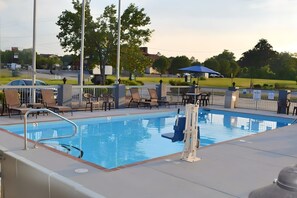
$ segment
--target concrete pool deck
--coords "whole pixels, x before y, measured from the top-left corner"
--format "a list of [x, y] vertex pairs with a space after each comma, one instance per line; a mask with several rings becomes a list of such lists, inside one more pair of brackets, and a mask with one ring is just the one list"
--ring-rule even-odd
[[[247, 197], [252, 190], [271, 184], [273, 179], [277, 178], [279, 171], [286, 166], [297, 164], [297, 125], [291, 125], [289, 126], [258, 134], [205, 147], [199, 148], [196, 155], [202, 159], [197, 162], [191, 163], [180, 160], [180, 153], [162, 158], [149, 161], [145, 163], [113, 171], [104, 171], [88, 165], [72, 158], [69, 158], [41, 147], [37, 149], [23, 150], [23, 140], [3, 132], [0, 133], [0, 145], [8, 150], [71, 180], [103, 196], [112, 198], [123, 197], [149, 197], [166, 197], [170, 198], [175, 197], [205, 197], [209, 198], [216, 197], [224, 198], [231, 197]], [[86, 117], [123, 115], [130, 114], [171, 111], [176, 111], [175, 108], [162, 108], [153, 110], [141, 109], [127, 109], [106, 111], [84, 112], [75, 112], [73, 117], [66, 113], [65, 116], [72, 119]], [[244, 109], [235, 109], [231, 111], [250, 113], [254, 113], [273, 116], [297, 118], [272, 112], [259, 111]], [[4, 117], [0, 117], [0, 125], [11, 123], [22, 123], [18, 115], [12, 118]], [[89, 170], [87, 173], [79, 174], [74, 171], [79, 168], [85, 168]], [[57, 119], [50, 116], [39, 116], [38, 120], [43, 119], [48, 121]], [[35, 122], [35, 118], [30, 117], [29, 122]], [[226, 109], [218, 107], [209, 107], [211, 108], [227, 110]]]

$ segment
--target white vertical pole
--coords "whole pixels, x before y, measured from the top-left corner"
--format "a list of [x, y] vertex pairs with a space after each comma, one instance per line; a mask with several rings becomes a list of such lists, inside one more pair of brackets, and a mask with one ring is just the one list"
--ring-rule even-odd
[[2, 54], [1, 51], [2, 53], [1, 48], [1, 18], [0, 20], [0, 72], [2, 68], [2, 66], [1, 68], [2, 63], [1, 54]]
[[[32, 49], [33, 47], [32, 54], [32, 70], [33, 68], [32, 75], [32, 85], [35, 86], [36, 80], [36, 0], [34, 0], [33, 13], [33, 44]], [[31, 102], [34, 103], [35, 103], [35, 88], [32, 89], [34, 90], [30, 93], [32, 93], [31, 98]]]
[[184, 148], [181, 159], [186, 161], [191, 162], [199, 161], [201, 159], [196, 156], [196, 151], [198, 144], [198, 134], [197, 136], [198, 128], [198, 108], [199, 108], [197, 104], [187, 104], [185, 110], [186, 121], [184, 133]]
[[85, 26], [85, 0], [82, 0], [82, 13], [81, 30], [81, 45], [80, 62], [80, 80], [79, 84], [81, 88], [80, 89], [79, 100], [80, 106], [82, 102], [83, 88], [83, 81], [84, 77], [83, 74], [84, 58], [84, 42]]
[[121, 0], [119, 0], [118, 7], [118, 30], [117, 47], [117, 56], [116, 73], [116, 84], [119, 84], [120, 74], [120, 46], [121, 30]]

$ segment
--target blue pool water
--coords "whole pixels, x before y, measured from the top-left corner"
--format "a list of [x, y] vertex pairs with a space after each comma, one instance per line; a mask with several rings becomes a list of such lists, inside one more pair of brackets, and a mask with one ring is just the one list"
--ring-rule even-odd
[[[75, 120], [79, 127], [79, 133], [74, 137], [70, 139], [64, 139], [54, 140], [47, 142], [49, 145], [62, 144], [71, 145], [68, 150], [64, 148], [56, 147], [63, 151], [69, 151], [70, 155], [79, 156], [79, 149], [72, 149], [76, 147], [80, 149], [84, 152], [82, 159], [108, 169], [110, 169], [154, 158], [181, 152], [183, 148], [183, 142], [177, 142], [173, 143], [169, 140], [161, 137], [161, 134], [165, 133], [172, 132], [176, 117], [176, 113], [157, 113], [159, 114], [137, 115], [133, 115], [118, 117], [92, 118], [92, 119]], [[289, 125], [293, 119], [288, 119], [255, 115], [212, 110], [211, 111], [199, 110], [199, 122], [201, 139], [200, 146], [204, 146], [272, 129]], [[42, 138], [55, 137], [72, 133], [72, 126], [64, 122], [52, 122], [48, 123], [28, 124], [28, 138], [35, 140]], [[3, 126], [2, 128], [23, 136], [23, 125], [15, 125], [11, 126]]]

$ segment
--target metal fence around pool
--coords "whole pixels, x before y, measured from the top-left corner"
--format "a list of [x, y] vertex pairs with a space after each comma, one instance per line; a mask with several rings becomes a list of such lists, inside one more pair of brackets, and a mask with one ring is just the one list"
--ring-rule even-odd
[[[253, 100], [253, 89], [239, 89], [239, 98], [237, 102], [237, 108], [243, 108], [259, 110], [273, 111], [277, 111], [277, 105], [279, 94], [279, 90], [261, 90], [261, 100]], [[97, 97], [107, 93], [113, 95], [115, 90], [115, 86], [106, 86], [88, 85], [84, 86], [74, 85], [72, 87], [72, 103], [79, 107], [80, 101], [80, 91], [82, 88], [82, 93], [89, 93]], [[41, 98], [40, 89], [53, 89], [57, 91], [59, 87], [58, 85], [53, 85], [51, 86], [0, 86], [0, 92], [6, 89], [17, 89], [19, 93], [20, 97], [22, 103], [27, 104], [31, 102], [31, 97], [34, 88], [36, 91], [36, 102], [40, 102]], [[225, 97], [227, 90], [226, 88], [206, 87], [200, 87], [199, 90], [200, 93], [210, 93], [209, 105], [224, 106], [225, 102]], [[191, 87], [189, 86], [171, 86], [167, 85], [165, 88], [165, 93], [167, 101], [177, 103], [182, 103], [182, 98], [183, 94], [189, 91]], [[127, 106], [131, 97], [129, 89], [134, 87], [139, 89], [139, 92], [142, 98], [150, 99], [148, 88], [156, 88], [157, 85], [149, 85], [144, 86], [126, 86], [126, 100]], [[290, 94], [290, 98], [291, 104], [288, 112], [292, 114], [293, 108], [297, 106], [297, 92], [293, 90]], [[1, 103], [1, 108], [3, 105], [3, 98], [0, 97]], [[269, 99], [269, 95], [275, 96], [271, 99]], [[84, 98], [82, 98], [82, 102], [84, 105]]]
[[[242, 108], [258, 110], [271, 111], [277, 111], [279, 92], [278, 90], [261, 90], [261, 100], [254, 100], [253, 95], [254, 89], [239, 89], [239, 98], [236, 107], [238, 108]], [[225, 105], [225, 97], [227, 88], [206, 87], [200, 87], [199, 90], [200, 93], [210, 93], [210, 105], [223, 106]], [[182, 95], [190, 90], [190, 86], [166, 86], [166, 99], [170, 102], [177, 102], [182, 103]], [[133, 87], [137, 87], [142, 98], [149, 98], [148, 87], [144, 86], [132, 86], [126, 88], [126, 95], [129, 96], [129, 88]], [[293, 108], [297, 106], [297, 92], [293, 90], [290, 94], [290, 101], [291, 101], [289, 109], [289, 113], [293, 113]], [[273, 99], [269, 99], [268, 95], [273, 96]]]
[[[0, 111], [2, 115], [4, 111], [3, 106], [4, 108], [4, 97], [2, 93], [6, 91], [4, 90], [11, 89], [15, 89], [17, 90], [19, 94], [19, 98], [22, 105], [23, 106], [27, 106], [28, 104], [33, 102], [32, 99], [33, 90], [35, 89], [35, 103], [41, 103], [42, 101], [41, 89], [52, 89], [54, 92], [54, 97], [58, 100], [59, 85], [52, 85], [50, 86], [0, 86]], [[110, 94], [112, 95], [114, 90], [114, 86], [85, 86], [73, 85], [72, 88], [72, 92], [71, 90], [72, 95], [71, 104], [73, 108], [80, 108], [85, 107], [86, 99], [87, 98], [82, 97], [82, 101], [80, 103], [80, 91], [82, 88], [82, 93], [89, 93], [95, 97], [99, 97], [103, 95], [104, 94]]]

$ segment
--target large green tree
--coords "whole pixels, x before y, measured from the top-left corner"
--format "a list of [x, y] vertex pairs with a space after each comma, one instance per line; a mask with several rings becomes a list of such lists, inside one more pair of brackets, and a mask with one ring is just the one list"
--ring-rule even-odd
[[240, 70], [240, 68], [236, 61], [235, 62], [235, 57], [233, 52], [229, 52], [228, 50], [224, 50], [221, 54], [214, 56], [211, 58], [207, 59], [204, 63], [205, 66], [210, 68], [218, 72], [219, 72], [225, 76], [231, 76], [236, 77]]
[[256, 44], [254, 48], [243, 53], [243, 55], [238, 62], [241, 67], [247, 67], [249, 70], [250, 76], [251, 78], [256, 77], [258, 72], [261, 67], [268, 65], [272, 59], [276, 57], [277, 53], [277, 52], [273, 50], [273, 48], [268, 42], [266, 39], [260, 39], [258, 43]]
[[203, 65], [207, 67], [216, 71], [219, 71], [220, 69], [220, 65], [218, 61], [217, 62], [216, 58], [212, 57], [213, 58], [209, 58], [204, 61]]
[[[27, 65], [32, 64], [32, 49], [23, 49], [18, 51], [18, 60], [17, 60], [19, 64], [23, 65]], [[15, 61], [14, 58], [14, 52], [10, 50], [6, 50], [1, 52], [1, 62], [5, 64], [9, 63], [13, 63]]]
[[145, 71], [146, 67], [150, 66], [152, 64], [152, 60], [149, 58], [145, 56], [143, 56], [143, 53], [137, 45], [130, 45], [124, 44], [121, 48], [121, 64], [125, 69], [127, 71], [131, 74], [137, 74], [142, 75]]
[[[38, 69], [48, 69], [52, 70], [57, 69], [61, 69], [60, 66], [62, 65], [62, 61], [61, 61], [60, 57], [56, 56], [49, 56], [39, 55], [37, 54], [36, 60], [36, 64]], [[56, 68], [57, 65], [59, 65], [59, 68]]]
[[164, 56], [160, 56], [159, 58], [154, 61], [153, 66], [161, 75], [166, 73], [168, 71], [170, 64], [170, 62], [168, 58]]
[[22, 65], [31, 65], [32, 63], [32, 49], [22, 49], [24, 50], [20, 50], [19, 53], [19, 63]]
[[190, 66], [191, 62], [187, 56], [176, 56], [178, 57], [174, 57], [171, 61], [171, 64], [169, 69], [169, 73], [174, 74], [181, 72], [178, 70], [181, 69], [181, 68]]
[[13, 61], [13, 52], [10, 50], [5, 50], [7, 51], [2, 51], [1, 54], [1, 62], [6, 64], [8, 63], [12, 63]]
[[[67, 52], [73, 53], [77, 55], [81, 54], [80, 53], [81, 41], [81, 25], [82, 11], [80, 2], [77, 0], [72, 0], [73, 8], [74, 8], [74, 12], [69, 11], [67, 10], [63, 11], [61, 15], [58, 17], [58, 21], [55, 23], [59, 26], [60, 30], [60, 31], [57, 36], [63, 49]], [[90, 38], [93, 33], [95, 25], [93, 21], [93, 19], [90, 13], [90, 9], [89, 4], [90, 0], [86, 0], [85, 17], [85, 48], [87, 49], [89, 44]]]
[[296, 78], [297, 74], [297, 59], [293, 57], [288, 53], [280, 53], [270, 61], [270, 65], [272, 72], [274, 72], [275, 73], [277, 78], [280, 79], [288, 79], [293, 80]]
[[191, 65], [191, 66], [200, 65], [201, 65], [201, 62], [199, 60], [192, 56], [190, 59]]
[[[118, 25], [117, 12], [115, 5], [107, 6], [102, 14], [98, 18], [94, 20], [90, 13], [90, 0], [86, 0], [85, 21], [85, 56], [88, 57], [88, 63], [91, 68], [96, 64], [100, 64], [101, 73], [103, 78], [102, 82], [104, 82], [105, 73], [104, 69], [106, 64], [111, 63], [115, 66], [116, 58], [116, 50], [118, 33], [117, 30]], [[139, 47], [149, 41], [150, 38], [153, 31], [145, 27], [150, 24], [150, 18], [144, 13], [144, 9], [140, 9], [131, 3], [121, 16], [121, 44], [130, 47], [125, 49], [127, 51], [131, 50], [128, 54], [135, 52], [134, 55], [140, 57], [133, 59], [139, 61], [133, 64], [138, 65], [147, 64], [147, 60], [142, 57], [144, 55], [135, 50], [135, 47]], [[81, 5], [79, 0], [72, 0], [74, 12], [65, 10], [59, 17], [57, 24], [60, 28], [60, 33], [56, 36], [59, 38], [61, 46], [66, 50], [64, 51], [72, 52], [77, 55], [80, 55], [81, 19]], [[124, 70], [126, 65], [130, 65], [134, 63], [121, 62]], [[142, 67], [138, 70], [138, 66], [136, 69], [139, 73], [143, 72]], [[123, 58], [123, 60], [132, 60], [128, 58]], [[140, 64], [139, 60], [144, 60], [144, 62]]]

